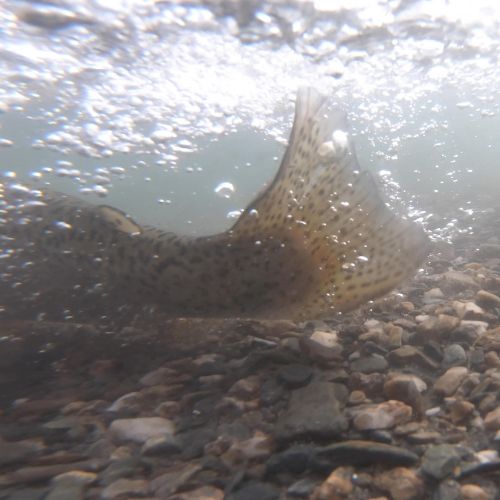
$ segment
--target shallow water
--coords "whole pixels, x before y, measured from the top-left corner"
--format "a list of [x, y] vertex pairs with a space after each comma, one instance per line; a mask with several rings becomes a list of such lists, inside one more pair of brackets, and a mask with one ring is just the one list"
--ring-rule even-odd
[[[0, 498], [173, 498], [315, 498], [344, 497], [499, 498], [500, 215], [499, 188], [500, 6], [492, 0], [301, 0], [59, 0], [23, 1], [0, 2]], [[190, 235], [206, 235], [227, 229], [246, 205], [274, 179], [290, 130], [296, 93], [299, 86], [314, 86], [345, 108], [361, 165], [373, 172], [392, 208], [420, 222], [433, 242], [430, 255], [415, 276], [392, 293], [353, 312], [304, 322], [169, 317], [165, 309], [115, 298], [83, 265], [74, 273], [61, 273], [37, 246], [33, 252], [3, 235], [2, 184], [54, 189], [81, 196], [90, 202], [120, 207], [139, 222]], [[138, 427], [141, 437], [116, 435], [116, 427], [125, 422]], [[51, 261], [64, 261], [66, 254], [57, 249]], [[100, 263], [103, 253], [96, 252], [88, 261]], [[144, 434], [153, 421], [163, 427]]]
[[[500, 119], [498, 114], [500, 89], [498, 8], [494, 2], [475, 2], [473, 8], [464, 2], [297, 2], [227, 3], [214, 0], [200, 3], [96, 0], [64, 3], [11, 2], [0, 4], [0, 167], [5, 183], [49, 187], [122, 209], [138, 221], [182, 234], [205, 235], [225, 230], [233, 224], [241, 210], [274, 178], [289, 135], [296, 92], [300, 86], [314, 86], [345, 108], [360, 162], [380, 183], [392, 208], [421, 222], [433, 240], [453, 241], [457, 236], [474, 232], [474, 224], [498, 204]], [[7, 276], [23, 281], [11, 268]]]
[[[20, 180], [30, 178], [70, 192], [85, 191], [89, 199], [118, 206], [143, 221], [181, 232], [199, 234], [215, 232], [229, 226], [235, 211], [242, 208], [273, 176], [289, 130], [294, 96], [299, 85], [313, 85], [342, 102], [348, 114], [361, 162], [375, 172], [386, 171], [383, 179], [392, 194], [428, 213], [439, 209], [444, 195], [454, 210], [483, 208], [496, 199], [499, 118], [498, 111], [500, 72], [498, 65], [498, 8], [494, 2], [410, 2], [275, 2], [258, 4], [207, 2], [198, 6], [136, 0], [55, 3], [7, 2], [0, 6], [0, 101], [1, 169]], [[216, 189], [223, 181], [233, 184], [235, 193], [217, 194]]]

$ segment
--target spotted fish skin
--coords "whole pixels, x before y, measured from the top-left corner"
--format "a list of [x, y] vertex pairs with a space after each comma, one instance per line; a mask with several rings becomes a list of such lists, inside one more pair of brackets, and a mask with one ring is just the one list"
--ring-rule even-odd
[[149, 227], [141, 227], [125, 214], [111, 207], [92, 205], [68, 195], [40, 191], [36, 203], [20, 203], [15, 194], [5, 190], [4, 203], [7, 221], [2, 227], [3, 237], [25, 254], [44, 255], [44, 262], [55, 261], [67, 269], [75, 269], [102, 282], [108, 292], [121, 295], [126, 300], [157, 304], [163, 312], [175, 316], [280, 318], [301, 319], [326, 317], [353, 309], [369, 300], [382, 296], [413, 274], [427, 254], [428, 240], [422, 229], [414, 223], [394, 215], [384, 203], [370, 174], [359, 167], [347, 131], [343, 113], [312, 88], [304, 88], [298, 92], [294, 123], [288, 147], [274, 180], [245, 210], [232, 228], [223, 233], [207, 237], [184, 237]]

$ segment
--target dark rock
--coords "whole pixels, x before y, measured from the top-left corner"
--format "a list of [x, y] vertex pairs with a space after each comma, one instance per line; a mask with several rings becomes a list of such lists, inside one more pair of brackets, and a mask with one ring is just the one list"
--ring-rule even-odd
[[32, 466], [19, 468], [7, 474], [2, 477], [2, 482], [7, 485], [25, 483], [32, 483], [45, 481], [61, 474], [75, 470], [84, 471], [89, 471], [93, 472], [101, 470], [106, 466], [107, 461], [94, 459], [84, 461], [61, 464], [41, 466]]
[[295, 445], [280, 453], [275, 454], [269, 458], [266, 464], [266, 473], [271, 476], [285, 472], [295, 475], [301, 474], [308, 469], [312, 458], [315, 452], [316, 448], [312, 446], [304, 445]]
[[407, 465], [412, 465], [417, 462], [419, 456], [408, 450], [396, 446], [370, 441], [354, 440], [337, 443], [317, 450], [310, 467], [322, 472], [329, 471], [333, 468], [340, 465], [366, 465], [373, 464], [396, 465], [402, 466]]
[[382, 393], [383, 386], [385, 378], [384, 374], [378, 373], [364, 374], [360, 372], [355, 372], [350, 375], [348, 382], [348, 386], [351, 391], [356, 390], [360, 390], [364, 392], [367, 397], [372, 398], [377, 396]]
[[254, 481], [249, 481], [236, 491], [233, 492], [226, 496], [226, 500], [277, 500], [279, 497], [279, 490], [270, 485]]
[[477, 463], [466, 465], [462, 467], [460, 472], [456, 478], [460, 479], [476, 474], [487, 474], [494, 473], [500, 471], [500, 460], [493, 460], [495, 461]]
[[273, 378], [268, 379], [262, 384], [260, 392], [260, 400], [263, 406], [269, 406], [274, 404], [280, 400], [283, 396], [285, 391], [282, 385], [273, 377]]
[[[45, 499], [49, 488], [20, 488], [11, 492], [0, 490], [0, 498], [8, 500], [40, 500]], [[7, 497], [2, 495], [7, 494]]]
[[435, 361], [439, 363], [443, 357], [443, 350], [441, 344], [433, 340], [430, 340], [425, 342], [423, 346], [423, 350], [424, 354], [428, 356]]
[[296, 390], [292, 394], [287, 409], [277, 422], [275, 436], [279, 441], [289, 441], [302, 438], [314, 438], [325, 439], [337, 437], [348, 428], [348, 422], [343, 410], [348, 394], [345, 387], [338, 384], [326, 382], [313, 382], [307, 386]]
[[97, 474], [89, 472], [84, 472], [75, 470], [60, 475], [54, 478], [52, 482], [52, 488], [45, 500], [65, 500], [69, 499], [76, 500], [84, 500], [85, 496], [85, 491], [90, 484], [94, 483], [97, 477]]
[[183, 464], [181, 463], [171, 468], [163, 474], [155, 478], [151, 483], [151, 487], [157, 496], [162, 498], [166, 498], [173, 494], [193, 477], [196, 473], [200, 471], [201, 467], [196, 464]]
[[438, 487], [435, 491], [432, 500], [461, 500], [462, 496], [460, 490], [460, 485], [456, 480], [448, 479], [440, 482]]
[[469, 352], [469, 361], [472, 369], [481, 371], [484, 366], [485, 360], [485, 355], [484, 350], [480, 348], [475, 348], [477, 349], [471, 349]]
[[316, 481], [310, 478], [304, 478], [294, 483], [288, 487], [287, 491], [287, 495], [291, 497], [298, 498], [309, 498], [313, 491], [318, 485], [318, 481]]
[[5, 441], [0, 438], [0, 466], [9, 465], [25, 461], [39, 453], [41, 447], [31, 442], [26, 441], [10, 442]]
[[296, 388], [301, 387], [307, 384], [311, 379], [313, 374], [313, 370], [310, 366], [298, 364], [291, 364], [281, 367], [278, 371], [278, 378], [288, 387], [292, 388]]
[[177, 439], [171, 436], [156, 436], [148, 439], [144, 444], [141, 449], [141, 454], [145, 456], [166, 456], [174, 454], [179, 452], [181, 448], [179, 443]]
[[388, 368], [388, 364], [385, 358], [379, 354], [371, 354], [371, 355], [362, 357], [350, 363], [350, 367], [353, 372], [359, 372], [367, 374], [377, 372], [383, 372]]
[[106, 469], [102, 473], [100, 479], [103, 485], [108, 485], [121, 478], [125, 478], [133, 476], [137, 472], [145, 470], [145, 466], [141, 460], [135, 457], [127, 457], [124, 458], [113, 460]]
[[417, 347], [409, 345], [405, 345], [390, 352], [388, 358], [391, 365], [398, 366], [403, 366], [407, 367], [413, 365], [429, 370], [436, 370], [440, 365], [434, 361], [423, 353]]
[[464, 349], [461, 345], [457, 344], [450, 344], [444, 348], [444, 356], [442, 362], [445, 367], [457, 366], [461, 365], [465, 365], [467, 361], [467, 357], [466, 353]]
[[[118, 479], [104, 489], [101, 493], [101, 498], [104, 500], [110, 500], [116, 498], [123, 498], [125, 495], [127, 498], [134, 497], [142, 497], [147, 496], [149, 489], [149, 482], [144, 479]], [[70, 499], [74, 497], [66, 497]]]
[[184, 460], [189, 460], [201, 456], [203, 453], [204, 446], [216, 438], [216, 434], [214, 429], [205, 427], [205, 428], [196, 429], [184, 433], [177, 436], [182, 450], [181, 455]]
[[441, 280], [440, 284], [440, 288], [444, 291], [452, 293], [459, 291], [468, 290], [477, 291], [481, 288], [472, 277], [464, 273], [457, 271], [450, 270], [444, 273]]
[[432, 445], [427, 448], [423, 456], [421, 468], [423, 473], [435, 479], [439, 480], [443, 479], [450, 474], [456, 466], [460, 463], [461, 455], [455, 446], [444, 444]]

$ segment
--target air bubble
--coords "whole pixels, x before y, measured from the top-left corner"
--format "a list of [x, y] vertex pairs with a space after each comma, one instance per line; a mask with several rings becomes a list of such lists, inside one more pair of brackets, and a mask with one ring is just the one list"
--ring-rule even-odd
[[63, 221], [55, 221], [53, 225], [59, 229], [66, 230], [72, 229], [72, 228], [71, 224], [69, 224]]
[[233, 210], [229, 212], [228, 212], [226, 216], [226, 218], [231, 219], [238, 219], [243, 211], [244, 210]]
[[223, 198], [228, 199], [234, 194], [235, 190], [235, 188], [233, 184], [229, 182], [223, 182], [216, 186], [217, 187], [213, 190], [217, 195]]
[[342, 150], [346, 150], [348, 147], [348, 135], [345, 131], [341, 130], [335, 130], [332, 135], [332, 139], [335, 150], [339, 149]]

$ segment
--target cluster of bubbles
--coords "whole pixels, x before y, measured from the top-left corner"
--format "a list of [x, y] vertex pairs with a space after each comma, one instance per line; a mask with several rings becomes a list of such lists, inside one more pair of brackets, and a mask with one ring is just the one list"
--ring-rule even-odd
[[[159, 163], [175, 169], [179, 157], [199, 151], [197, 137], [221, 137], [247, 125], [282, 143], [286, 141], [296, 87], [312, 83], [348, 107], [354, 132], [368, 152], [365, 160], [392, 170], [406, 160], [414, 181], [435, 195], [471, 172], [442, 145], [454, 142], [453, 115], [470, 120], [495, 119], [498, 115], [500, 72], [498, 65], [500, 10], [496, 3], [479, 0], [472, 4], [455, 0], [445, 1], [371, 0], [367, 2], [292, 1], [240, 2], [151, 2], [147, 0], [76, 0], [50, 2], [6, 2], [0, 5], [0, 112], [13, 113], [34, 109], [44, 125], [32, 139], [32, 147], [102, 159], [118, 154], [154, 154]], [[113, 186], [113, 178], [127, 176], [124, 167], [103, 168], [87, 171], [61, 164], [51, 170], [41, 168], [31, 174], [35, 181], [51, 173], [77, 181], [79, 192], [105, 196]], [[220, 199], [231, 199], [239, 183], [220, 179], [212, 190]], [[432, 160], [417, 157], [422, 137], [442, 137], [441, 141], [431, 139]], [[390, 203], [405, 193], [389, 183]], [[9, 136], [0, 137], [0, 147], [16, 146]], [[227, 217], [234, 218], [239, 210], [232, 206]], [[157, 202], [167, 206], [171, 200], [162, 196]], [[430, 178], [422, 169], [435, 167]], [[411, 161], [404, 157], [405, 149], [413, 155]], [[200, 173], [200, 165], [185, 170]]]

